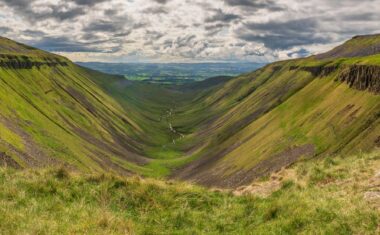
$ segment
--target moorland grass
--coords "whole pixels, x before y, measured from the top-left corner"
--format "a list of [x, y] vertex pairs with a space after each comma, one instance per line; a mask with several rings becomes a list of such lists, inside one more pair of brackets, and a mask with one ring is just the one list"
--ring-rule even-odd
[[378, 233], [379, 219], [379, 211], [373, 208], [371, 204], [363, 199], [363, 194], [367, 187], [366, 183], [374, 174], [380, 162], [380, 156], [378, 152], [371, 154], [361, 154], [356, 156], [327, 158], [323, 160], [305, 161], [294, 166], [295, 176], [282, 181], [282, 187], [267, 198], [261, 198], [253, 195], [235, 196], [230, 192], [222, 190], [210, 190], [185, 183], [144, 179], [136, 177], [123, 178], [115, 175], [93, 174], [85, 174], [69, 172], [63, 168], [55, 169], [17, 171], [4, 168], [0, 169], [0, 234], [374, 234]]

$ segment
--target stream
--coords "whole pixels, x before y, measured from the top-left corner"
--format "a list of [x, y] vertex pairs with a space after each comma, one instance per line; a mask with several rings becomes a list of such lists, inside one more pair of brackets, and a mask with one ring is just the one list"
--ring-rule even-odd
[[182, 139], [186, 136], [179, 132], [174, 128], [172, 123], [175, 115], [174, 114], [174, 108], [169, 108], [171, 109], [166, 110], [162, 116], [161, 116], [160, 120], [166, 119], [167, 124], [169, 129], [172, 134], [172, 144], [176, 145], [176, 140], [181, 139]]

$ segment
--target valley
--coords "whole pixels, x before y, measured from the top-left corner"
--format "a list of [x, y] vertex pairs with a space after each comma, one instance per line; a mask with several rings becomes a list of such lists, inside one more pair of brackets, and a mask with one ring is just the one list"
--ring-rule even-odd
[[380, 0], [342, 1], [320, 0], [223, 0], [217, 1], [141, 0], [0, 0], [0, 235], [280, 235], [380, 235]]
[[163, 234], [168, 231], [180, 234], [258, 233], [291, 234], [300, 233], [375, 234], [379, 232], [379, 195], [378, 180], [380, 136], [380, 55], [375, 46], [380, 42], [380, 35], [355, 37], [343, 45], [325, 54], [299, 59], [275, 62], [252, 72], [233, 77], [223, 76], [212, 77], [203, 81], [177, 84], [130, 81], [123, 76], [106, 74], [76, 65], [66, 58], [36, 49], [4, 38], [0, 38], [0, 215], [0, 233], [12, 234], [37, 233], [70, 233]]
[[[360, 51], [368, 52], [360, 47], [353, 57], [336, 59], [337, 53], [331, 52], [333, 59], [326, 55], [273, 63], [251, 73], [244, 74], [235, 78], [217, 77], [194, 83], [182, 84], [157, 84], [126, 80], [123, 76], [109, 75], [78, 66], [63, 58], [2, 39], [3, 49], [1, 76], [4, 90], [9, 89], [14, 93], [3, 92], [3, 99], [19, 100], [15, 105], [25, 104], [25, 108], [19, 108], [8, 102], [3, 102], [2, 125], [6, 127], [10, 137], [2, 142], [4, 146], [12, 146], [13, 153], [5, 152], [9, 163], [22, 167], [64, 164], [71, 168], [89, 171], [113, 171], [123, 174], [138, 174], [151, 177], [166, 177], [191, 181], [204, 185], [226, 188], [233, 188], [244, 185], [303, 159], [339, 154], [351, 154], [361, 151], [370, 151], [378, 146], [380, 99], [377, 75], [379, 56], [375, 54], [361, 56]], [[357, 37], [346, 43], [352, 48], [354, 43], [370, 47], [379, 41], [379, 35]], [[31, 141], [38, 151], [26, 147]], [[12, 56], [5, 54], [8, 49]]]

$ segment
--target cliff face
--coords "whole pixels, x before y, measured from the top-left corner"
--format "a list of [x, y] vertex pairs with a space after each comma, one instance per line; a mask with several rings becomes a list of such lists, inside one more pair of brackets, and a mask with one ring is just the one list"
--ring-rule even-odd
[[54, 67], [59, 65], [62, 66], [68, 66], [68, 62], [61, 60], [57, 58], [39, 58], [37, 59], [33, 57], [25, 56], [20, 56], [5, 54], [0, 54], [0, 68], [17, 69], [31, 69], [34, 67], [40, 68], [42, 66]]
[[336, 81], [344, 82], [348, 84], [351, 88], [359, 90], [367, 90], [376, 94], [380, 94], [380, 66], [372, 65], [357, 65], [341, 66], [332, 65], [328, 66], [317, 66], [305, 67], [291, 66], [289, 70], [297, 70], [297, 69], [309, 72], [316, 77], [325, 77], [339, 70], [339, 73]]
[[[312, 73], [313, 76], [320, 76], [322, 77], [327, 76], [336, 71], [339, 68], [336, 66], [314, 66], [310, 67], [301, 67], [300, 69], [308, 72]], [[300, 68], [295, 66], [294, 66], [289, 69], [292, 70], [298, 69]]]
[[350, 87], [360, 90], [367, 90], [376, 94], [380, 94], [380, 66], [368, 65], [353, 65], [344, 69], [339, 75], [338, 80], [348, 83]]

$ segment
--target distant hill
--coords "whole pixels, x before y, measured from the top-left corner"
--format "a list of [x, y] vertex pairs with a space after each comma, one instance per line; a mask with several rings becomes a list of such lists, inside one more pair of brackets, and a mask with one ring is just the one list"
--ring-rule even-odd
[[265, 65], [260, 63], [165, 63], [117, 63], [77, 62], [79, 65], [100, 71], [111, 74], [125, 75], [128, 80], [133, 80], [144, 81], [153, 83], [180, 84], [196, 81], [202, 81], [210, 77], [223, 76], [235, 76], [255, 70]]

